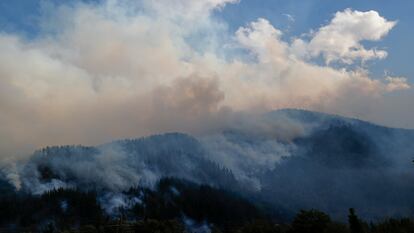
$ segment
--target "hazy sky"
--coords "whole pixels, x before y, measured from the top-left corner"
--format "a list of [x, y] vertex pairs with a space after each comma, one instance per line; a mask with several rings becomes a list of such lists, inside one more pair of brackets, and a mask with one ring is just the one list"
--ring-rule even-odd
[[134, 137], [168, 131], [178, 131], [201, 134], [224, 127], [241, 112], [255, 114], [286, 107], [303, 108], [355, 117], [390, 126], [414, 128], [414, 92], [412, 88], [414, 71], [411, 56], [414, 52], [412, 26], [414, 5], [413, 1], [380, 1], [278, 0], [271, 1], [243, 0], [159, 0], [53, 1], [16, 0], [0, 1], [0, 153], [14, 155], [32, 148], [54, 144], [96, 144], [119, 138]]

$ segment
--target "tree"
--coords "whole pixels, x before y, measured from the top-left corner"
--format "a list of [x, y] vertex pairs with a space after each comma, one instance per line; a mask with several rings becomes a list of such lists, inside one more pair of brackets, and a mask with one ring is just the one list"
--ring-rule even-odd
[[240, 231], [240, 233], [281, 233], [282, 231], [281, 226], [274, 224], [268, 221], [262, 220], [257, 220], [243, 226]]
[[348, 220], [351, 233], [362, 233], [364, 232], [363, 225], [361, 221], [355, 213], [355, 210], [352, 208], [350, 208], [349, 211]]
[[326, 214], [322, 212], [315, 210], [308, 210], [310, 211], [301, 210], [296, 216], [293, 221], [289, 233], [321, 233], [325, 232], [328, 226], [331, 222], [331, 221], [330, 217]]

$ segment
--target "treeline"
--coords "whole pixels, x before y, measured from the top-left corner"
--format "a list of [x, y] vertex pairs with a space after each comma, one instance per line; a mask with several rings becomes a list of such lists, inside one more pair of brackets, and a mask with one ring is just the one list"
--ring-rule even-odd
[[[59, 189], [50, 191], [40, 195], [32, 195], [25, 193], [14, 193], [10, 192], [6, 195], [0, 194], [0, 229], [27, 228], [40, 230], [51, 225], [58, 230], [76, 228], [88, 225], [98, 227], [113, 225], [113, 219], [122, 219], [128, 222], [132, 222], [140, 220], [155, 219], [162, 221], [178, 220], [182, 221], [186, 219], [190, 220], [197, 224], [205, 221], [225, 228], [242, 224], [252, 219], [266, 219], [264, 212], [248, 201], [232, 192], [204, 185], [199, 185], [181, 180], [167, 178], [161, 180], [154, 189], [150, 189], [142, 187], [135, 187], [121, 193], [110, 193], [109, 198], [104, 191], [94, 191], [88, 192], [72, 189]], [[113, 202], [120, 202], [119, 206], [112, 208], [107, 207]]]
[[414, 232], [414, 221], [410, 219], [389, 219], [375, 223], [368, 223], [360, 220], [356, 215], [352, 208], [349, 215], [348, 224], [332, 221], [329, 216], [322, 212], [316, 210], [300, 211], [290, 224], [278, 224], [267, 219], [259, 219], [247, 221], [242, 225], [224, 229], [211, 223], [207, 228], [202, 229], [195, 227], [196, 228], [189, 227], [177, 220], [159, 220], [151, 219], [143, 220], [131, 223], [120, 223], [97, 228], [93, 226], [83, 226], [78, 230], [65, 232], [88, 232], [92, 233], [105, 232], [112, 232], [161, 233], [205, 233], [209, 232], [214, 233], [410, 233]]
[[157, 219], [144, 219], [131, 222], [130, 221], [114, 220], [109, 221], [102, 225], [96, 225], [90, 224], [64, 229], [60, 229], [52, 223], [45, 225], [41, 228], [20, 228], [10, 229], [5, 231], [0, 229], [0, 232], [31, 232], [54, 233], [410, 233], [414, 232], [414, 221], [411, 219], [389, 219], [375, 223], [369, 223], [359, 220], [351, 208], [349, 216], [348, 223], [340, 223], [331, 220], [329, 216], [322, 212], [316, 210], [300, 211], [291, 223], [279, 224], [267, 219], [258, 219], [250, 220], [238, 226], [236, 225], [226, 228], [213, 224], [202, 223], [205, 225], [188, 225], [180, 219], [163, 220]]
[[58, 189], [39, 195], [33, 195], [16, 192], [4, 192], [0, 194], [0, 232], [43, 232], [47, 233], [68, 232], [118, 232], [126, 232], [189, 233], [193, 232], [202, 233], [206, 232], [219, 233], [410, 233], [414, 232], [414, 221], [410, 219], [389, 219], [374, 223], [362, 221], [353, 209], [349, 209], [348, 222], [344, 223], [333, 221], [329, 215], [317, 210], [302, 210], [292, 219], [287, 221], [281, 216], [269, 213], [263, 205], [254, 204], [246, 199], [232, 192], [204, 185], [198, 185], [190, 182], [174, 179], [162, 179], [154, 189], [139, 187], [132, 188], [125, 192], [118, 194], [124, 204], [112, 209], [110, 213], [103, 199], [105, 195], [98, 191], [85, 192], [69, 189]]

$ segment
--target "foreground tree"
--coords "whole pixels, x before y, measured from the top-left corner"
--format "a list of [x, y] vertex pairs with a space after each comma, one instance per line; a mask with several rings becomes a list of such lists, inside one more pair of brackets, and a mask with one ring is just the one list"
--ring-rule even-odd
[[349, 226], [351, 233], [362, 233], [366, 232], [364, 230], [363, 223], [358, 217], [355, 213], [355, 210], [352, 208], [350, 208], [349, 211], [348, 220]]
[[291, 229], [288, 233], [321, 233], [325, 232], [328, 226], [331, 222], [331, 220], [329, 216], [322, 212], [315, 210], [308, 210], [310, 211], [301, 210], [299, 214], [295, 217], [293, 223], [292, 221]]

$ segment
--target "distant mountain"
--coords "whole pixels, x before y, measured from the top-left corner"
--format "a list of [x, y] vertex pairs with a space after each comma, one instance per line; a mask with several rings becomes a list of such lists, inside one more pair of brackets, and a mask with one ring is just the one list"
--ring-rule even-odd
[[339, 219], [344, 219], [348, 208], [357, 208], [362, 217], [373, 219], [389, 216], [409, 216], [414, 214], [414, 165], [411, 161], [414, 157], [414, 131], [410, 130], [385, 127], [355, 119], [304, 110], [286, 109], [268, 113], [258, 118], [244, 119], [220, 131], [201, 137], [196, 137], [179, 133], [171, 133], [130, 140], [121, 140], [95, 147], [73, 146], [48, 147], [35, 152], [27, 163], [21, 164], [20, 175], [23, 190], [30, 193], [39, 194], [57, 188], [72, 188], [97, 191], [102, 205], [116, 205], [115, 194], [124, 192], [133, 187], [144, 187], [153, 188], [160, 179], [171, 177], [234, 192], [259, 205], [265, 205], [270, 213], [279, 216], [284, 215], [288, 218], [301, 209], [318, 208]]
[[414, 211], [414, 185], [414, 165], [411, 161], [414, 157], [414, 130], [389, 128], [354, 119], [332, 115], [301, 110], [288, 109], [269, 113], [273, 117], [279, 117], [283, 116], [302, 123], [306, 128], [307, 133], [294, 139], [293, 143], [296, 148], [291, 157], [287, 158], [274, 169], [263, 176], [263, 198], [273, 198], [274, 202], [288, 209], [311, 208], [318, 208], [328, 212], [342, 220], [345, 216], [341, 214], [349, 207], [359, 208], [360, 214], [367, 218], [376, 219], [391, 216], [412, 215]]

